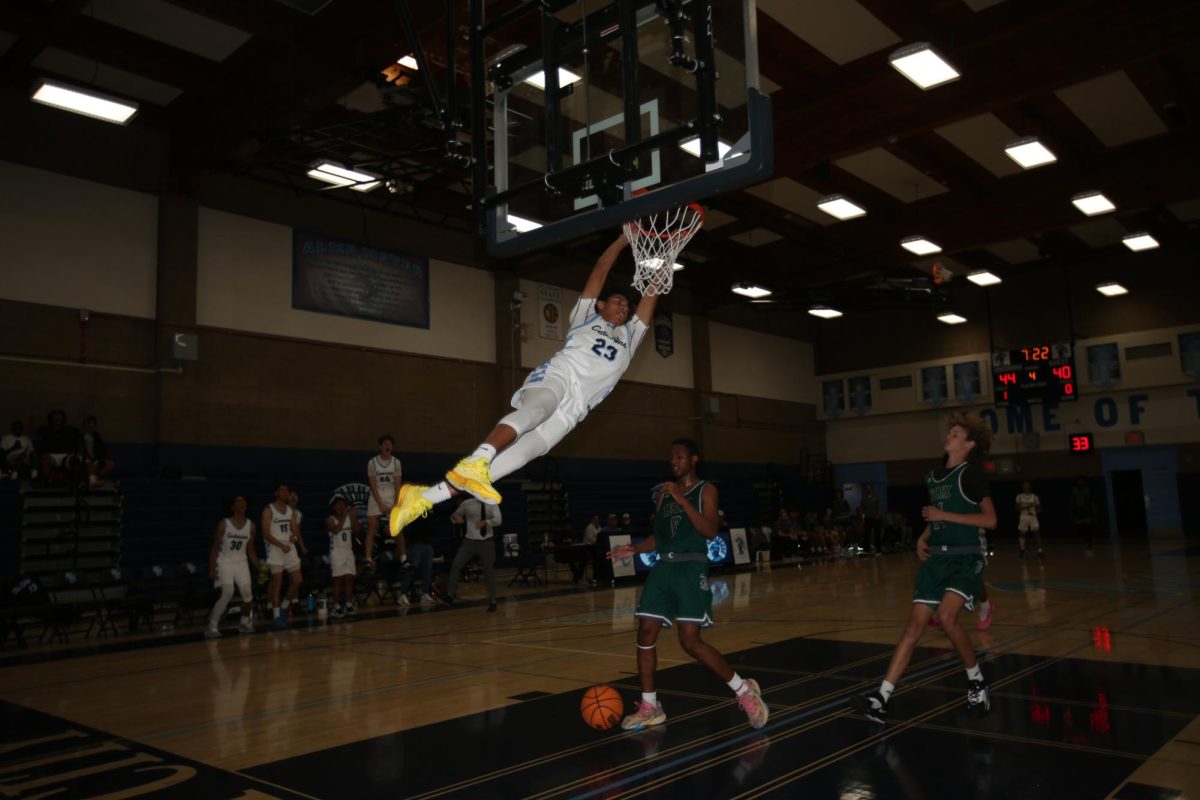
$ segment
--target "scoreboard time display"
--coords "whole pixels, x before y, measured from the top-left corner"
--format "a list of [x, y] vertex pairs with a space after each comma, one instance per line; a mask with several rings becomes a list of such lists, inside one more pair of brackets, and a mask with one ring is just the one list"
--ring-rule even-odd
[[1004, 407], [1016, 403], [1041, 403], [1047, 400], [1059, 402], [1077, 399], [1078, 390], [1072, 344], [1068, 343], [1034, 345], [1003, 351], [995, 351], [992, 355], [993, 394], [996, 407]]

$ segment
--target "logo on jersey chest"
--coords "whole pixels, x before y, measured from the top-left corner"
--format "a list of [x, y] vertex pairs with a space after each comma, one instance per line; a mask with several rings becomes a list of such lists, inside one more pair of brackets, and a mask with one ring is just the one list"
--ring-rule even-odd
[[599, 325], [593, 325], [591, 329], [595, 333], [610, 340], [614, 343], [624, 348], [628, 347], [625, 340]]

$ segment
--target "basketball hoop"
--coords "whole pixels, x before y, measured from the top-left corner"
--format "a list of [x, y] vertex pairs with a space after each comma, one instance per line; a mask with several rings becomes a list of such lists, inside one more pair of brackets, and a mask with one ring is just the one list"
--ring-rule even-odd
[[700, 205], [692, 203], [651, 214], [625, 224], [622, 229], [630, 243], [636, 266], [633, 285], [641, 294], [654, 296], [667, 294], [673, 287], [674, 265], [679, 254], [704, 223], [704, 210]]

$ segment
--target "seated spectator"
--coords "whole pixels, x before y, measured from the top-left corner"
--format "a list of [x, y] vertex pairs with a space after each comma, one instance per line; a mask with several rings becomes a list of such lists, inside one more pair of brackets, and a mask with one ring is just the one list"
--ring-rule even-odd
[[4, 458], [0, 465], [0, 469], [7, 471], [14, 477], [30, 478], [34, 464], [34, 448], [31, 439], [25, 435], [23, 423], [19, 420], [14, 420], [10, 427], [10, 433], [0, 438], [0, 449], [3, 453]]
[[43, 478], [49, 480], [53, 474], [60, 474], [69, 482], [74, 484], [80, 470], [83, 466], [83, 461], [80, 457], [81, 440], [78, 430], [67, 425], [65, 411], [53, 410], [47, 416], [47, 424], [38, 430], [36, 449], [41, 455], [41, 466]]
[[842, 532], [832, 507], [827, 507], [819, 523], [821, 529], [828, 544], [830, 551], [836, 553], [841, 551], [843, 538]]
[[792, 523], [791, 517], [786, 508], [781, 506], [777, 518], [772, 524], [772, 532], [774, 533], [786, 528], [790, 528]]
[[840, 534], [841, 544], [848, 544], [847, 538], [851, 533], [853, 514], [849, 503], [844, 497], [843, 490], [835, 490], [832, 508], [834, 523]]
[[828, 543], [825, 529], [821, 524], [818, 514], [814, 511], [809, 511], [805, 513], [803, 521], [803, 529], [807, 532], [811, 545], [812, 552], [816, 554], [822, 554], [828, 552]]
[[632, 532], [634, 527], [631, 514], [627, 512], [621, 515], [620, 526], [621, 531], [626, 532]]
[[591, 518], [589, 522], [585, 527], [583, 535], [583, 544], [595, 546], [601, 527], [599, 514], [595, 514]]
[[781, 509], [780, 518], [776, 520], [771, 539], [771, 560], [777, 560], [797, 556], [797, 550], [799, 543], [799, 538], [791, 520], [788, 516], [786, 510]]
[[89, 486], [95, 486], [99, 481], [107, 479], [113, 470], [115, 465], [113, 461], [108, 455], [107, 446], [97, 429], [97, 420], [95, 416], [90, 415], [85, 418], [82, 437], [83, 453], [89, 476]]

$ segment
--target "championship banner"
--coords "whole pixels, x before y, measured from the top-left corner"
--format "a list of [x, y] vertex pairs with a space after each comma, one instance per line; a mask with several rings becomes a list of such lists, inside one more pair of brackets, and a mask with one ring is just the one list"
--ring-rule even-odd
[[1181, 333], [1178, 337], [1181, 370], [1194, 380], [1200, 380], [1200, 332]]
[[564, 337], [564, 322], [562, 288], [543, 284], [538, 284], [539, 334], [540, 338], [561, 341]]
[[654, 327], [656, 351], [664, 358], [669, 358], [673, 353], [673, 317], [670, 312], [656, 311], [654, 318]]
[[872, 406], [871, 385], [869, 376], [848, 378], [848, 384], [850, 403], [850, 407], [857, 415], [862, 416], [869, 412]]
[[926, 367], [921, 369], [922, 385], [922, 401], [936, 407], [942, 405], [947, 399], [947, 386], [946, 371], [944, 366], [936, 366], [934, 367]]
[[970, 403], [976, 397], [982, 393], [979, 361], [957, 363], [953, 367], [955, 390], [957, 397], [966, 403]]
[[1117, 343], [1100, 344], [1087, 346], [1087, 359], [1090, 382], [1094, 385], [1103, 388], [1110, 388], [1118, 384], [1121, 379], [1121, 370]]
[[428, 329], [430, 325], [429, 266], [428, 257], [390, 252], [317, 234], [293, 230], [293, 270], [292, 307], [296, 309]]
[[822, 381], [823, 412], [827, 417], [836, 418], [841, 415], [845, 407], [845, 392], [843, 382], [839, 380]]

